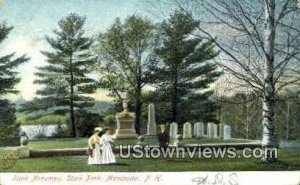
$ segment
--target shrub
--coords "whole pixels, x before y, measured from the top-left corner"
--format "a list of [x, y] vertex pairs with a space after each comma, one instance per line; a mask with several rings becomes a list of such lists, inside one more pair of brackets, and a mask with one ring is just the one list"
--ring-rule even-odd
[[20, 124], [18, 123], [16, 123], [16, 118], [15, 113], [16, 111], [13, 105], [7, 100], [0, 100], [0, 147], [5, 146], [16, 146], [20, 145], [20, 140], [19, 136]]
[[79, 136], [79, 137], [83, 137], [92, 135], [95, 127], [99, 126], [100, 122], [102, 121], [102, 117], [98, 114], [96, 113], [84, 112], [80, 112], [80, 114], [77, 118], [77, 129]]

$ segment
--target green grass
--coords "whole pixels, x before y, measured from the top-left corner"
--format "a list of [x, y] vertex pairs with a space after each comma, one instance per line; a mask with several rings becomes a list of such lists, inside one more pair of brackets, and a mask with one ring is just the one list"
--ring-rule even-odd
[[[66, 148], [83, 148], [88, 146], [87, 141], [88, 143], [88, 138], [84, 138], [72, 139], [66, 138], [68, 139], [53, 139], [34, 141], [30, 141], [28, 146], [32, 149], [56, 149], [61, 148], [59, 149]], [[198, 139], [192, 138], [194, 139], [185, 139], [183, 142], [187, 144], [196, 144], [215, 143], [224, 143], [224, 141], [216, 139]], [[136, 144], [138, 140], [134, 139], [125, 139], [123, 140], [116, 140], [115, 143], [117, 145], [121, 145], [121, 144], [125, 145], [130, 144]], [[157, 140], [155, 139], [148, 139], [144, 142], [149, 145], [157, 145]], [[246, 142], [248, 141], [242, 140], [229, 140], [225, 142], [227, 143], [242, 142]]]
[[173, 172], [180, 171], [260, 171], [264, 170], [268, 171], [289, 170], [300, 170], [300, 149], [286, 150], [281, 149], [278, 156], [279, 158], [278, 162], [271, 164], [262, 163], [259, 159], [208, 159], [198, 159], [194, 158], [178, 159], [121, 159], [118, 155], [117, 157], [118, 165], [113, 165], [91, 166], [87, 165], [87, 156], [81, 156], [57, 157], [45, 158], [37, 158], [19, 159], [14, 167], [8, 170], [7, 172], [99, 172], [103, 171], [108, 172], [133, 172], [156, 171], [169, 171]]

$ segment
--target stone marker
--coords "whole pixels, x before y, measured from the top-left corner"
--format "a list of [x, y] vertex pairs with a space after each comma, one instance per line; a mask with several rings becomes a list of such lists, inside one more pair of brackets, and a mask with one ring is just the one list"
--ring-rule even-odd
[[204, 124], [202, 122], [198, 122], [194, 124], [194, 136], [197, 138], [204, 137]]
[[174, 122], [170, 124], [170, 130], [169, 134], [170, 136], [170, 140], [174, 140], [176, 137], [178, 133], [178, 124]]
[[219, 137], [220, 139], [224, 139], [224, 123], [220, 123], [219, 126]]
[[116, 139], [122, 139], [133, 138], [137, 138], [136, 130], [135, 129], [134, 125], [136, 116], [135, 113], [131, 112], [128, 111], [128, 100], [127, 95], [125, 92], [122, 96], [123, 100], [123, 105], [124, 111], [116, 114], [117, 126], [116, 132], [115, 133], [113, 137]]
[[207, 134], [208, 138], [217, 138], [217, 125], [213, 123], [208, 123], [207, 130]]
[[196, 137], [197, 137], [197, 131], [198, 123], [194, 123], [193, 128], [193, 136]]
[[227, 125], [224, 125], [224, 140], [232, 139], [231, 138], [231, 126]]
[[184, 124], [183, 131], [183, 138], [192, 138], [192, 127], [191, 123], [187, 122]]
[[148, 109], [148, 118], [147, 131], [147, 135], [154, 136], [158, 135], [157, 134], [157, 128], [155, 116], [155, 109], [154, 104], [150, 103], [152, 104], [149, 104]]

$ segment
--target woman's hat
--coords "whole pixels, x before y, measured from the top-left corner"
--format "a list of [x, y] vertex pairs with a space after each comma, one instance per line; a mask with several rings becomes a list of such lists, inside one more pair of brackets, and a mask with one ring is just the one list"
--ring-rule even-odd
[[102, 130], [103, 132], [103, 128], [101, 127], [97, 127], [93, 130], [101, 132]]

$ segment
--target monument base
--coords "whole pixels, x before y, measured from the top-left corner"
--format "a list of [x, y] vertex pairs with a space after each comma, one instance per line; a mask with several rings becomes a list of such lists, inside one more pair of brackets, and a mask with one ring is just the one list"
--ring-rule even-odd
[[134, 125], [135, 118], [135, 114], [130, 112], [122, 112], [116, 114], [117, 126], [116, 132], [115, 133], [113, 137], [115, 139], [137, 139], [138, 136], [135, 130]]
[[138, 135], [136, 133], [134, 129], [117, 129], [115, 134], [113, 136], [114, 139], [137, 139]]

